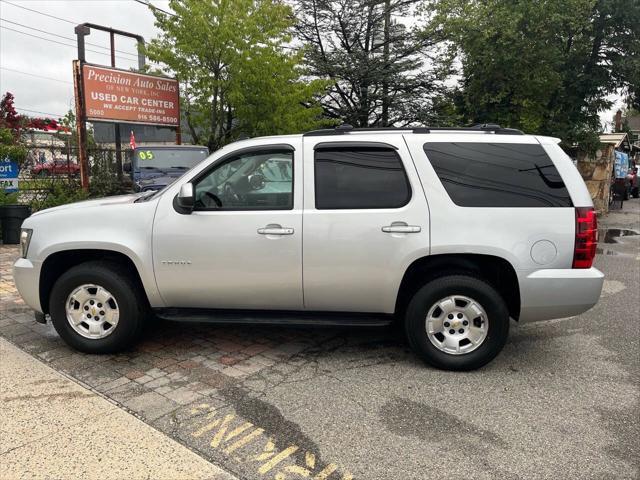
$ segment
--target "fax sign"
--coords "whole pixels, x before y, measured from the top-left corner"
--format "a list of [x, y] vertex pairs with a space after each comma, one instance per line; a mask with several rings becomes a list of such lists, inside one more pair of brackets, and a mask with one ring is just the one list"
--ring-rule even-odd
[[19, 168], [17, 162], [11, 160], [7, 158], [0, 161], [0, 189], [4, 189], [3, 190], [8, 193], [15, 192], [18, 190], [18, 180]]

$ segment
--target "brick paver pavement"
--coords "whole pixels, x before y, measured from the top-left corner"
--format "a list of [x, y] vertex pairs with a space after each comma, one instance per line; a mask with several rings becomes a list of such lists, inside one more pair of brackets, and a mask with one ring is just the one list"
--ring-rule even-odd
[[[19, 253], [18, 247], [0, 246], [0, 290], [2, 301], [0, 313], [0, 334], [22, 348], [54, 366], [75, 376], [87, 384], [105, 393], [115, 391], [117, 398], [139, 405], [144, 416], [144, 402], [133, 401], [152, 391], [168, 400], [164, 409], [197, 399], [229, 379], [248, 377], [295, 355], [318, 340], [318, 332], [275, 328], [239, 327], [234, 328], [158, 321], [149, 327], [141, 342], [131, 351], [117, 355], [86, 355], [73, 351], [61, 341], [50, 323], [43, 325], [34, 322], [32, 310], [24, 304], [13, 283], [12, 265]], [[152, 406], [154, 416], [159, 412]], [[326, 330], [324, 336], [333, 334]]]
[[[399, 342], [386, 340], [376, 332], [373, 336], [362, 331], [350, 338], [346, 330], [247, 326], [236, 327], [153, 321], [140, 342], [130, 350], [116, 355], [86, 355], [73, 350], [60, 339], [50, 322], [44, 325], [34, 322], [32, 310], [24, 304], [13, 283], [12, 265], [19, 254], [18, 246], [0, 246], [0, 336], [58, 370], [107, 397], [129, 411], [214, 460], [220, 460], [207, 441], [200, 446], [201, 437], [189, 431], [202, 416], [201, 408], [209, 416], [214, 409], [227, 409], [233, 418], [241, 419], [234, 408], [260, 396], [265, 391], [289, 382], [298, 382], [302, 371], [311, 368], [318, 375], [328, 374], [315, 365], [317, 358], [340, 349], [353, 354], [350, 364], [355, 368], [407, 357], [407, 349]], [[285, 422], [281, 432], [258, 428], [252, 438], [266, 443], [246, 457], [233, 456], [232, 460], [239, 462], [238, 471], [253, 478], [273, 478], [250, 469], [246, 464], [274, 454], [260, 453], [264, 447], [269, 449], [275, 435], [289, 435]], [[298, 471], [295, 462], [308, 464], [316, 453], [295, 448], [278, 460], [278, 466]], [[331, 479], [351, 478], [347, 471], [339, 475], [339, 467], [330, 463], [327, 468], [334, 473]], [[262, 416], [261, 403], [256, 403], [253, 411], [241, 412], [246, 416]], [[351, 344], [371, 342], [372, 348], [368, 353]], [[322, 473], [322, 464], [313, 460], [316, 470]], [[233, 471], [233, 464], [224, 465]], [[226, 463], [227, 455], [221, 459]]]

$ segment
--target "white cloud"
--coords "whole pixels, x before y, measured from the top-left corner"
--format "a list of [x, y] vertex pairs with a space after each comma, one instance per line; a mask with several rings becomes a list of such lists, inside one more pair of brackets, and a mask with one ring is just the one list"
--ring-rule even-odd
[[[147, 7], [132, 0], [81, 0], [77, 1], [47, 0], [0, 0], [0, 39], [0, 95], [9, 90], [15, 95], [15, 107], [40, 111], [58, 115], [65, 113], [73, 103], [72, 59], [77, 58], [74, 24], [88, 22], [142, 35], [147, 41], [157, 35], [153, 16]], [[110, 65], [108, 33], [92, 30], [86, 41], [99, 46], [87, 45], [87, 49], [104, 52], [105, 56], [88, 50], [87, 61], [99, 64]], [[125, 52], [136, 52], [135, 40], [116, 36], [116, 49]], [[116, 67], [128, 69], [138, 64], [134, 56], [117, 53]], [[11, 71], [17, 70], [60, 80], [68, 83], [52, 81]], [[69, 23], [26, 10], [20, 6], [74, 22]], [[153, 0], [154, 5], [167, 9], [167, 0]], [[12, 31], [17, 30], [52, 40], [48, 41]], [[32, 29], [44, 30], [59, 36], [53, 36]], [[61, 45], [53, 41], [69, 44], [74, 46]], [[10, 22], [20, 23], [29, 29]]]

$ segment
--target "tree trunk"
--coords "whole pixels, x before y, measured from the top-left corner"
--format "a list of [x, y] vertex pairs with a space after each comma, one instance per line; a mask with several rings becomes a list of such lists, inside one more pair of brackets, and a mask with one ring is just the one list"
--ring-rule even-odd
[[389, 52], [391, 12], [391, 0], [385, 0], [384, 7], [385, 8], [384, 15], [383, 62], [384, 60], [383, 68], [382, 91], [382, 106], [381, 123], [383, 127], [389, 126], [389, 107], [390, 103], [389, 92], [388, 74], [389, 64]]
[[225, 118], [226, 120], [225, 110], [226, 104], [224, 91], [221, 91], [219, 103], [218, 119], [219, 129], [219, 133], [218, 137], [220, 140], [220, 144], [224, 143], [224, 138], [226, 137], [225, 128]]
[[369, 82], [368, 78], [369, 62], [369, 56], [373, 46], [374, 28], [374, 22], [373, 17], [374, 11], [374, 4], [370, 4], [369, 7], [367, 19], [367, 25], [364, 46], [364, 52], [366, 60], [366, 70], [360, 80], [360, 102], [359, 123], [359, 127], [369, 127]]
[[216, 80], [216, 85], [214, 88], [213, 97], [211, 102], [210, 123], [210, 128], [208, 146], [210, 151], [216, 150], [218, 147], [217, 131], [218, 107], [218, 93], [219, 89], [217, 83], [217, 77]]
[[227, 106], [226, 131], [226, 137], [230, 137], [232, 128], [233, 124], [233, 120], [231, 104]]
[[200, 140], [198, 135], [194, 127], [192, 122], [190, 109], [188, 106], [188, 108], [185, 112], [185, 116], [187, 124], [188, 127], [194, 144], [198, 145], [200, 144]]

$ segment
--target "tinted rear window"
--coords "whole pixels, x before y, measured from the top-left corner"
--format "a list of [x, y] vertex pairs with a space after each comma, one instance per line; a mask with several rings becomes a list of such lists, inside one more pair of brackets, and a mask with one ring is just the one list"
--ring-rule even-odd
[[359, 209], [398, 208], [407, 204], [411, 196], [411, 190], [400, 158], [396, 151], [390, 148], [352, 147], [348, 148], [323, 148], [315, 151], [315, 192], [317, 209]]
[[491, 143], [459, 143], [437, 142], [424, 144], [424, 151], [453, 202], [459, 206], [472, 207], [567, 207], [572, 206], [570, 196], [559, 173], [541, 145], [537, 144]]

